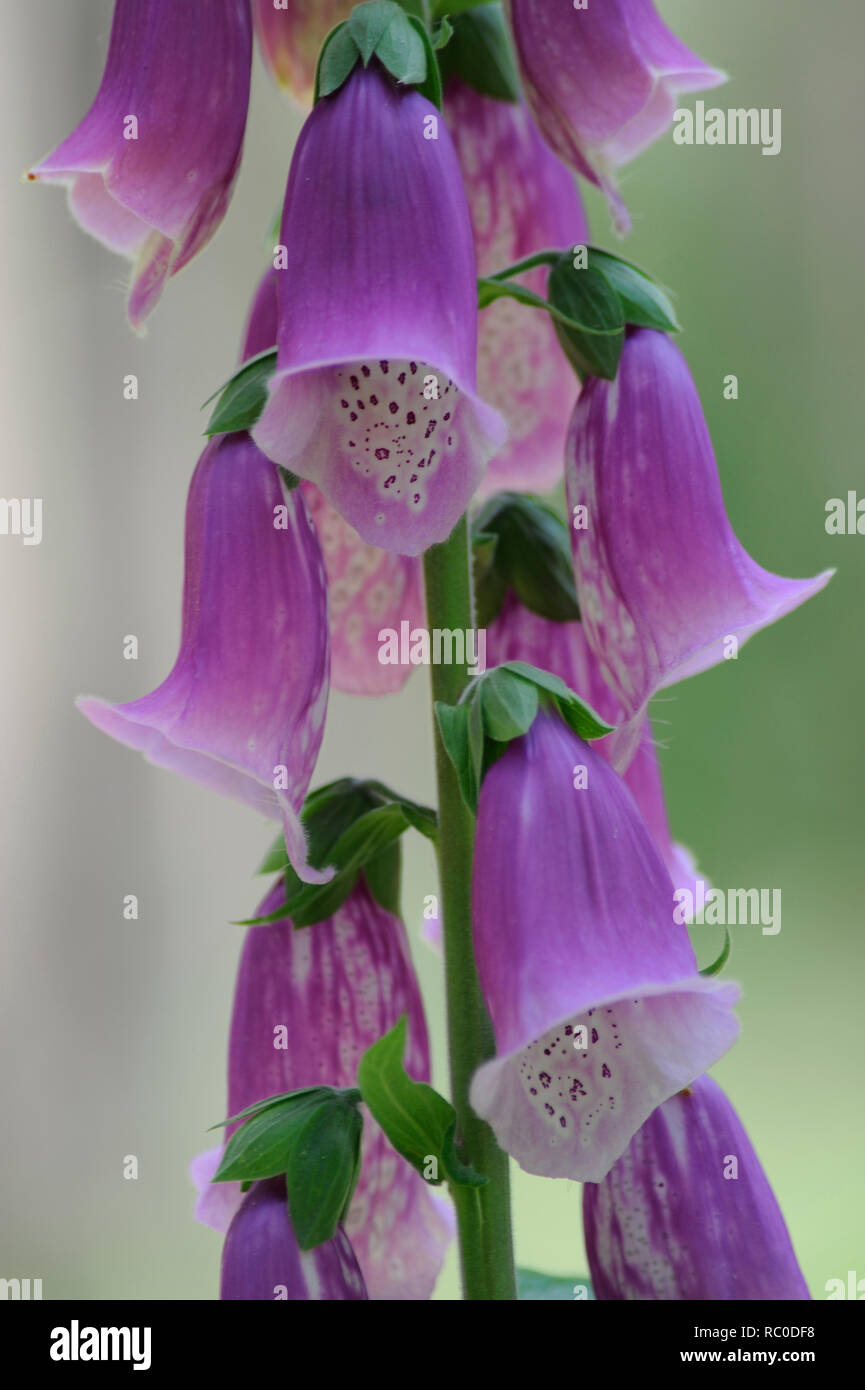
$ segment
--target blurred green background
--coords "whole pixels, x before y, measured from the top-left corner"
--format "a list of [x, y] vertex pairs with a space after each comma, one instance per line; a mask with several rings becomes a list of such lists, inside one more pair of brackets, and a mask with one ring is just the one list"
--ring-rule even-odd
[[[248, 877], [271, 836], [251, 813], [168, 776], [96, 734], [71, 706], [82, 690], [122, 700], [151, 689], [171, 666], [178, 639], [184, 493], [201, 442], [199, 405], [230, 370], [248, 297], [259, 273], [298, 123], [258, 66], [240, 185], [217, 240], [170, 285], [145, 340], [135, 340], [123, 320], [124, 265], [71, 224], [60, 192], [17, 186], [16, 179], [79, 120], [99, 83], [110, 22], [109, 0], [5, 0], [0, 92], [3, 188], [0, 270], [7, 313], [2, 368], [5, 432], [0, 494], [44, 497], [46, 535], [40, 548], [0, 541], [2, 857], [3, 907], [0, 1276], [42, 1277], [45, 1297], [197, 1299], [216, 1296], [220, 1237], [194, 1222], [186, 1164], [224, 1113], [224, 1052], [240, 932], [227, 921], [251, 911], [258, 888]], [[635, 225], [624, 252], [676, 290], [689, 359], [713, 434], [729, 515], [745, 547], [767, 569], [799, 577], [837, 566], [830, 589], [715, 669], [667, 693], [655, 707], [672, 828], [716, 885], [781, 887], [784, 928], [773, 938], [746, 927], [736, 934], [730, 972], [744, 984], [742, 1040], [714, 1071], [739, 1109], [778, 1195], [814, 1298], [850, 1268], [865, 1276], [862, 1071], [863, 705], [863, 538], [826, 536], [825, 501], [865, 485], [861, 446], [862, 192], [861, 56], [865, 48], [862, 0], [661, 0], [661, 14], [703, 57], [732, 74], [708, 104], [783, 108], [783, 150], [775, 159], [751, 147], [678, 147], [665, 138], [624, 171], [622, 185]], [[418, 798], [433, 798], [428, 692], [422, 671], [399, 697], [376, 703], [333, 696], [317, 781], [348, 773], [377, 774]], [[552, 1272], [583, 1272], [579, 1187], [514, 1174], [518, 1262]], [[426, 846], [409, 845], [403, 907], [435, 1037], [436, 1082], [446, 1086], [439, 960], [418, 938], [424, 895], [437, 890]], [[614, 245], [602, 201], [586, 196], [595, 241]], [[695, 936], [701, 965], [717, 954], [719, 928]], [[139, 922], [122, 921], [121, 897], [134, 891], [142, 901]], [[121, 400], [123, 373], [140, 374], [140, 401]], [[457, 1297], [456, 1261], [451, 1259], [436, 1296]], [[140, 636], [140, 661], [122, 661], [124, 634]], [[139, 1156], [139, 1181], [122, 1180], [125, 1154]], [[739, 376], [739, 401], [723, 400], [723, 377]]]

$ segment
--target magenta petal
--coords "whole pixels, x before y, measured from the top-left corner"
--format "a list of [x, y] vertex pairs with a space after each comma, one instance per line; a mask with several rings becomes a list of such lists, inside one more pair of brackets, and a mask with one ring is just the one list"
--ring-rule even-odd
[[663, 134], [672, 121], [676, 92], [709, 89], [726, 80], [725, 75], [707, 66], [666, 28], [650, 0], [604, 0], [579, 10], [558, 0], [506, 0], [527, 100], [541, 132], [553, 152], [605, 192], [620, 230], [628, 230], [629, 218], [616, 189], [614, 171]]
[[[364, 1051], [407, 1012], [409, 1025], [406, 1067], [417, 1080], [430, 1080], [430, 1066], [425, 1020], [402, 923], [376, 904], [365, 885], [359, 884], [332, 919], [298, 931], [288, 922], [248, 930], [238, 974], [230, 1038], [228, 1114], [233, 1114], [270, 1095], [314, 1085], [353, 1086], [358, 1064]], [[372, 1300], [429, 1299], [453, 1232], [452, 1214], [413, 1168], [393, 1150], [372, 1118], [365, 1114], [361, 1176], [345, 1222]], [[278, 884], [259, 907], [260, 916], [275, 910], [285, 898]]]
[[742, 1124], [721, 1088], [706, 1075], [656, 1109], [600, 1184], [588, 1183], [584, 1191], [585, 1234], [594, 1291], [599, 1300], [794, 1301], [810, 1299], [780, 1208]]
[[[626, 786], [605, 761], [552, 714], [542, 713], [524, 738], [512, 742], [486, 775], [480, 795], [473, 886], [474, 943], [480, 981], [496, 1034], [498, 1057], [476, 1071], [471, 1088], [472, 1107], [492, 1126], [500, 1144], [530, 1173], [588, 1181], [602, 1178], [653, 1109], [703, 1071], [730, 1047], [739, 1029], [730, 1007], [739, 995], [737, 985], [700, 977], [685, 928], [673, 923], [673, 885]], [[586, 768], [587, 786], [574, 789], [574, 770]], [[585, 1045], [574, 1048], [577, 1027], [585, 1028]]]
[[[448, 536], [477, 487], [488, 459], [505, 439], [504, 421], [476, 395], [477, 318], [475, 264], [469, 215], [457, 159], [448, 133], [436, 110], [415, 88], [401, 91], [379, 70], [358, 68], [336, 95], [319, 101], [303, 128], [292, 159], [281, 232], [288, 267], [280, 271], [278, 358], [267, 405], [252, 435], [267, 455], [316, 486], [366, 542], [413, 556]], [[438, 139], [424, 139], [425, 120], [439, 121]]]
[[638, 745], [649, 700], [659, 690], [722, 661], [731, 636], [740, 645], [754, 633], [791, 611], [826, 586], [832, 570], [806, 580], [784, 579], [763, 569], [748, 556], [733, 532], [726, 515], [711, 442], [696, 389], [681, 351], [668, 336], [649, 330], [629, 331], [615, 383], [591, 378], [577, 404], [567, 446], [566, 479], [569, 506], [587, 507], [588, 527], [571, 531], [576, 584], [586, 635], [604, 679], [625, 711], [626, 721], [614, 737], [614, 765], [624, 768]]
[[298, 1249], [288, 1212], [284, 1178], [255, 1182], [245, 1197], [228, 1231], [223, 1249], [220, 1296], [221, 1300], [364, 1300], [368, 1297], [354, 1251], [344, 1231], [340, 1227], [331, 1240], [305, 1253]]
[[[499, 614], [487, 630], [487, 661], [489, 666], [520, 660], [556, 674], [608, 723], [616, 726], [624, 715], [621, 708], [602, 678], [581, 622], [563, 623], [546, 620], [525, 608], [512, 593], [508, 593]], [[656, 843], [675, 888], [695, 892], [696, 865], [688, 849], [671, 841], [660, 771], [650, 723], [646, 718], [636, 753], [623, 776], [641, 814]], [[613, 757], [616, 737], [614, 733], [594, 743], [593, 748], [609, 761]]]
[[[31, 169], [30, 179], [65, 184], [69, 189], [70, 209], [82, 226], [110, 247], [136, 262], [129, 302], [129, 320], [139, 329], [161, 293], [166, 278], [180, 270], [212, 236], [226, 211], [240, 160], [248, 106], [252, 35], [247, 0], [211, 0], [207, 7], [179, 6], [175, 0], [116, 0], [106, 65], [98, 95], [83, 121], [52, 154]], [[137, 121], [136, 138], [129, 138], [131, 116]]]
[[[447, 88], [444, 109], [464, 178], [473, 227], [479, 276], [487, 276], [541, 249], [564, 248], [587, 241], [587, 224], [572, 173], [544, 145], [524, 104], [491, 99], [455, 80]], [[500, 411], [508, 426], [508, 441], [490, 462], [480, 490], [482, 497], [503, 488], [545, 491], [554, 486], [561, 474], [564, 442], [579, 383], [561, 351], [549, 317], [503, 298], [480, 314], [478, 379], [481, 395]], [[541, 267], [519, 278], [519, 283], [544, 296], [547, 272]]]
[[158, 688], [138, 700], [116, 706], [92, 697], [79, 700], [79, 709], [102, 731], [145, 754], [148, 760], [244, 802], [268, 817], [282, 820], [291, 862], [305, 881], [322, 882], [332, 875], [307, 866], [305, 837], [298, 817], [321, 743], [328, 693], [328, 649], [325, 575], [315, 532], [299, 490], [285, 492], [276, 469], [259, 452], [246, 434], [222, 436], [207, 446], [192, 477], [186, 511], [186, 557], [180, 651], [171, 673]]

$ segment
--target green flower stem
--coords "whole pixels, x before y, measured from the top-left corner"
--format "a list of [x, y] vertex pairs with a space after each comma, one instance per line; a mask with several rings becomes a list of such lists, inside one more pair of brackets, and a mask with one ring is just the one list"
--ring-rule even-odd
[[[468, 1100], [469, 1083], [476, 1068], [496, 1053], [493, 1032], [480, 989], [473, 952], [471, 917], [471, 884], [475, 821], [462, 798], [454, 771], [435, 726], [435, 746], [438, 790], [440, 909], [443, 920], [447, 1012], [452, 1102], [457, 1112], [459, 1148], [462, 1160], [489, 1180], [482, 1188], [453, 1188], [457, 1212], [464, 1296], [468, 1300], [514, 1300], [516, 1295], [511, 1229], [508, 1160], [497, 1144], [491, 1129], [473, 1113]], [[468, 525], [464, 516], [445, 543], [430, 548], [424, 559], [428, 628], [466, 630], [474, 625]], [[470, 678], [464, 665], [432, 664], [432, 699], [454, 705]]]

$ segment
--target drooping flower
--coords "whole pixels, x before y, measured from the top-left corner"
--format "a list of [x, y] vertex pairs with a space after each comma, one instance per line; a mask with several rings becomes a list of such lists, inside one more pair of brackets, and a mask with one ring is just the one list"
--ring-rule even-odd
[[331, 29], [349, 16], [355, 0], [282, 0], [278, 7], [273, 0], [252, 0], [256, 32], [263, 59], [278, 84], [303, 106], [310, 106], [312, 99], [318, 58], [324, 41]]
[[318, 883], [330, 877], [306, 864], [306, 842], [299, 815], [320, 747], [328, 695], [328, 635], [325, 573], [314, 528], [299, 491], [286, 491], [277, 471], [244, 433], [221, 436], [208, 444], [194, 472], [187, 501], [183, 606], [180, 651], [170, 674], [151, 694], [116, 706], [97, 698], [81, 698], [77, 705], [97, 728], [141, 752], [152, 762], [241, 801], [282, 822], [291, 862], [304, 880]]
[[[237, 978], [229, 1048], [228, 1115], [233, 1115], [267, 1096], [313, 1085], [354, 1086], [358, 1063], [365, 1050], [406, 1013], [408, 1017], [407, 1071], [417, 1080], [430, 1080], [430, 1064], [424, 1013], [402, 923], [378, 905], [361, 881], [331, 919], [297, 931], [289, 921], [249, 929]], [[424, 1300], [430, 1297], [453, 1229], [449, 1206], [391, 1146], [372, 1116], [364, 1115], [362, 1170], [344, 1225], [358, 1258], [372, 1300]], [[213, 1184], [202, 1193], [196, 1212], [199, 1219], [223, 1231], [233, 1209], [240, 1200], [240, 1183]], [[216, 1171], [218, 1152], [198, 1158], [192, 1174], [199, 1183]], [[259, 916], [275, 911], [285, 899], [279, 883], [260, 906]]]
[[726, 514], [710, 438], [694, 382], [679, 348], [664, 333], [629, 329], [615, 382], [591, 378], [580, 394], [568, 439], [565, 470], [569, 507], [585, 507], [586, 526], [571, 531], [576, 585], [586, 636], [604, 679], [625, 712], [626, 721], [612, 738], [614, 765], [625, 768], [639, 741], [648, 702], [657, 691], [710, 667], [736, 651], [752, 634], [793, 610], [825, 586], [833, 571], [805, 580], [784, 579], [763, 569], [750, 558], [736, 538]]
[[[313, 483], [303, 482], [300, 487], [316, 526], [327, 572], [331, 646], [331, 682], [333, 689], [356, 695], [381, 695], [401, 690], [413, 668], [409, 665], [380, 663], [378, 633], [385, 628], [399, 630], [401, 621], [408, 621], [412, 628], [423, 625], [425, 610], [421, 559], [399, 555], [363, 541]], [[272, 269], [264, 275], [254, 298], [246, 329], [242, 353], [243, 361], [276, 345], [278, 272]]]
[[[608, 723], [615, 726], [623, 716], [622, 709], [602, 679], [581, 623], [550, 621], [532, 612], [509, 591], [498, 614], [487, 630], [487, 660], [490, 667], [510, 661], [523, 661], [557, 675]], [[660, 769], [650, 721], [645, 719], [639, 744], [632, 760], [622, 776], [653, 838], [675, 887], [695, 892], [696, 868], [692, 855], [686, 847], [672, 841], [667, 815]], [[595, 742], [593, 748], [609, 761], [613, 747], [613, 734]]]
[[128, 309], [131, 325], [138, 330], [159, 298], [167, 278], [177, 273], [206, 244], [221, 222], [230, 199], [241, 156], [249, 96], [252, 32], [248, 0], [214, 0], [206, 6], [179, 6], [175, 0], [116, 0], [105, 70], [97, 97], [84, 119], [57, 149], [29, 171], [29, 179], [67, 185], [71, 211], [81, 226], [114, 251], [127, 256], [134, 263]]
[[677, 94], [713, 88], [726, 80], [726, 75], [706, 65], [665, 27], [651, 0], [604, 0], [579, 9], [556, 0], [506, 0], [526, 97], [542, 135], [556, 155], [604, 191], [619, 229], [624, 232], [630, 225], [627, 211], [619, 195], [614, 172], [663, 134], [673, 121]]
[[[489, 457], [503, 441], [506, 427], [497, 413], [476, 396], [477, 319], [475, 261], [468, 208], [453, 144], [435, 108], [415, 88], [398, 88], [382, 69], [358, 67], [338, 92], [319, 101], [304, 126], [292, 159], [281, 232], [286, 267], [280, 270], [278, 357], [268, 402], [252, 436], [268, 456], [316, 485], [365, 541], [412, 556], [447, 537], [477, 487]], [[430, 122], [436, 122], [437, 139], [424, 136]]]
[[340, 1226], [332, 1239], [308, 1252], [301, 1252], [297, 1246], [287, 1208], [285, 1180], [277, 1178], [255, 1182], [240, 1204], [227, 1232], [222, 1259], [220, 1299], [225, 1300], [364, 1300], [368, 1297], [361, 1272], [350, 1241]]
[[738, 996], [738, 986], [700, 976], [685, 928], [673, 922], [673, 885], [627, 788], [607, 762], [552, 713], [541, 712], [525, 736], [512, 742], [487, 773], [480, 793], [473, 881], [474, 948], [481, 985], [495, 1031], [498, 1055], [476, 1071], [470, 1090], [472, 1107], [491, 1125], [501, 1146], [528, 1172], [583, 1181], [600, 1181], [654, 1108], [712, 1064], [734, 1042], [739, 1026], [730, 1008]]
[[[444, 109], [464, 178], [474, 234], [479, 276], [488, 276], [542, 249], [574, 245], [588, 240], [587, 225], [572, 173], [544, 145], [524, 103], [503, 101], [482, 95], [455, 78], [446, 88]], [[561, 476], [564, 443], [579, 384], [560, 348], [551, 322], [545, 314], [524, 308], [511, 299], [499, 299], [480, 315], [478, 382], [481, 395], [499, 410], [508, 424], [508, 441], [490, 462], [480, 490], [482, 497], [503, 487], [547, 491]], [[540, 267], [518, 278], [520, 283], [544, 297], [547, 271]]]
[[654, 1111], [601, 1183], [588, 1183], [584, 1190], [585, 1236], [594, 1291], [599, 1300], [793, 1301], [810, 1299], [781, 1211], [759, 1160], [734, 1109], [718, 1084], [704, 1075]]

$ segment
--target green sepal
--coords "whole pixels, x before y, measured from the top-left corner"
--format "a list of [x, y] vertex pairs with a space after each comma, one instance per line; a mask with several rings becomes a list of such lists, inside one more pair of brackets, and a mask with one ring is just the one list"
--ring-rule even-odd
[[470, 808], [476, 808], [479, 790], [469, 753], [468, 707], [462, 703], [454, 706], [441, 702], [435, 702], [434, 711], [443, 746], [455, 770], [462, 797]]
[[243, 1183], [285, 1175], [290, 1216], [300, 1250], [309, 1250], [332, 1237], [350, 1201], [360, 1170], [360, 1145], [363, 1121], [358, 1106], [361, 1096], [356, 1088], [341, 1090], [328, 1087], [317, 1087], [268, 1099], [252, 1113], [229, 1140], [213, 1182], [236, 1181]]
[[301, 816], [307, 834], [309, 862], [317, 868], [333, 866], [337, 871], [328, 884], [303, 884], [290, 864], [282, 835], [276, 839], [256, 872], [260, 874], [284, 873], [286, 897], [283, 906], [264, 916], [240, 921], [236, 925], [268, 925], [291, 916], [295, 928], [310, 926], [333, 915], [351, 892], [361, 871], [375, 897], [388, 911], [398, 912], [400, 865], [398, 839], [410, 827], [434, 841], [438, 827], [434, 810], [399, 795], [376, 779], [343, 778], [316, 790], [307, 797]]
[[205, 406], [218, 397], [217, 402], [204, 433], [209, 437], [216, 435], [252, 429], [257, 422], [267, 401], [269, 381], [276, 367], [277, 352], [274, 347], [246, 361], [221, 388], [204, 402]]
[[477, 703], [482, 713], [483, 728], [486, 735], [496, 743], [506, 743], [526, 733], [533, 723], [538, 711], [539, 695], [537, 686], [513, 673], [503, 665], [490, 671], [488, 680], [484, 680]]
[[[553, 507], [537, 498], [526, 494], [503, 492], [489, 499], [474, 520], [472, 530], [475, 559], [475, 594], [478, 626], [487, 627], [498, 614], [508, 590], [512, 590], [524, 607], [546, 619], [561, 622], [579, 621], [580, 612], [575, 589], [567, 523]], [[477, 545], [485, 547], [483, 564], [478, 564]], [[490, 540], [496, 541], [490, 554]]]
[[443, 83], [454, 77], [484, 96], [514, 103], [519, 102], [521, 96], [518, 72], [501, 6], [497, 3], [485, 3], [459, 14], [449, 10], [453, 27], [453, 35], [440, 62]]
[[355, 43], [365, 67], [368, 65], [386, 31], [398, 15], [404, 22], [408, 17], [395, 0], [369, 0], [369, 2], [360, 4], [353, 9], [347, 22], [349, 32]]
[[277, 1094], [255, 1102], [242, 1110], [209, 1127], [208, 1132], [233, 1124], [289, 1100], [297, 1101], [314, 1093], [324, 1096], [332, 1088], [325, 1086], [314, 1086]]
[[[516, 1268], [517, 1296], [519, 1301], [595, 1301], [595, 1296], [589, 1276], [575, 1276], [550, 1275], [528, 1269]], [[587, 1298], [583, 1300], [576, 1298], [575, 1290], [579, 1286], [586, 1290]]]
[[521, 661], [512, 661], [497, 669], [506, 669], [535, 684], [539, 689], [552, 697], [552, 702], [565, 722], [583, 741], [591, 741], [603, 737], [612, 732], [614, 727], [605, 721], [561, 679], [553, 674]]
[[435, 24], [431, 33], [431, 41], [434, 51], [439, 52], [447, 46], [453, 35], [454, 30], [449, 18], [445, 15], [440, 18]]
[[621, 300], [601, 270], [589, 262], [586, 269], [574, 269], [570, 253], [566, 253], [550, 273], [547, 289], [549, 302], [570, 322], [564, 324], [559, 316], [553, 318], [554, 326], [563, 351], [579, 376], [592, 375], [611, 380], [615, 377], [624, 343], [625, 315]]
[[[509, 297], [529, 307], [544, 309], [552, 318], [561, 347], [580, 379], [593, 375], [612, 380], [616, 375], [627, 325], [650, 328], [665, 332], [678, 332], [680, 327], [669, 292], [638, 267], [611, 253], [594, 247], [574, 247], [566, 251], [541, 250], [477, 283], [479, 310], [501, 297]], [[550, 267], [546, 299], [515, 282], [515, 277], [543, 264]], [[585, 249], [585, 267], [577, 267], [574, 254]]]
[[730, 957], [732, 945], [732, 939], [728, 928], [725, 925], [725, 939], [723, 947], [719, 956], [712, 964], [699, 971], [700, 975], [707, 977], [711, 977], [721, 973]]
[[511, 661], [495, 667], [473, 679], [455, 707], [436, 702], [435, 713], [444, 748], [454, 768], [462, 796], [470, 810], [476, 815], [482, 781], [488, 770], [503, 753], [511, 740], [523, 736], [533, 723], [542, 700], [554, 707], [561, 718], [579, 737], [586, 741], [602, 737], [612, 732], [612, 727], [604, 721], [558, 677], [520, 661]]
[[627, 324], [667, 332], [682, 331], [669, 291], [633, 264], [611, 253], [592, 247], [588, 252], [589, 266], [599, 270], [618, 295]]
[[347, 23], [336, 25], [325, 40], [319, 55], [316, 71], [313, 101], [314, 105], [320, 98], [331, 95], [343, 85], [354, 69], [360, 59], [360, 52]]
[[[483, 1186], [488, 1180], [462, 1163], [457, 1153], [455, 1143], [456, 1113], [452, 1105], [428, 1084], [412, 1080], [405, 1071], [403, 1061], [406, 1041], [407, 1021], [404, 1013], [395, 1026], [367, 1050], [360, 1062], [358, 1070], [358, 1085], [365, 1103], [395, 1149], [432, 1185], [438, 1185], [444, 1180], [451, 1184]], [[427, 1176], [431, 1158], [435, 1163], [435, 1176]]]

